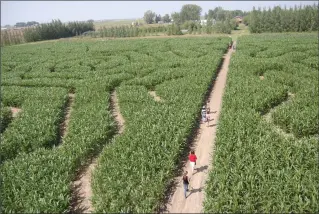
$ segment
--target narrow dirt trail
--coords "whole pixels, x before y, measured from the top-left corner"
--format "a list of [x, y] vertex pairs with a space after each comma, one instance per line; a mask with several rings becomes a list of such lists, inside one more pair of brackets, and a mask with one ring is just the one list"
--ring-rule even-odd
[[[85, 213], [90, 213], [94, 212], [94, 211], [91, 200], [93, 194], [92, 193], [91, 182], [92, 174], [94, 170], [97, 165], [97, 161], [98, 157], [94, 157], [96, 158], [93, 158], [91, 163], [80, 173], [79, 177], [80, 178], [73, 183], [76, 195], [75, 197], [77, 201], [76, 202], [75, 201], [73, 206], [72, 211], [76, 212]], [[116, 91], [113, 91], [111, 95], [111, 104], [113, 117], [115, 118], [117, 125], [118, 130], [117, 134], [119, 134], [123, 133], [124, 129], [124, 125], [125, 121], [123, 117], [120, 112], [120, 109], [118, 104], [118, 100], [117, 96]]]
[[69, 93], [68, 96], [68, 101], [66, 109], [64, 115], [64, 119], [60, 126], [60, 129], [61, 141], [63, 141], [63, 139], [67, 134], [68, 130], [68, 126], [70, 119], [70, 117], [72, 109], [74, 102], [75, 94], [73, 93]]
[[154, 91], [149, 91], [149, 94], [153, 97], [155, 101], [159, 102], [163, 102], [162, 101], [161, 97], [157, 96], [156, 92]]
[[287, 100], [284, 101], [278, 105], [272, 108], [267, 114], [263, 115], [263, 117], [265, 120], [267, 122], [271, 124], [272, 124], [274, 130], [280, 135], [287, 139], [292, 138], [290, 139], [294, 139], [297, 138], [293, 135], [295, 134], [285, 132], [284, 130], [274, 123], [273, 119], [272, 118], [272, 114], [276, 111], [278, 107], [285, 105], [290, 102], [291, 102], [295, 95], [289, 92], [288, 91], [288, 96]]
[[198, 159], [196, 165], [197, 170], [194, 170], [194, 174], [192, 176], [188, 160], [184, 167], [184, 171], [188, 170], [188, 175], [190, 179], [190, 192], [187, 193], [187, 197], [185, 200], [182, 180], [182, 176], [176, 177], [177, 187], [166, 207], [168, 209], [164, 212], [175, 213], [198, 213], [203, 212], [204, 188], [208, 171], [212, 168], [211, 164], [214, 151], [216, 132], [219, 115], [221, 110], [223, 93], [226, 83], [228, 68], [232, 52], [231, 48], [224, 57], [224, 61], [215, 83], [212, 91], [209, 97], [210, 101], [208, 105], [210, 109], [210, 120], [209, 125], [205, 123], [200, 125], [199, 133], [195, 140], [193, 148]]

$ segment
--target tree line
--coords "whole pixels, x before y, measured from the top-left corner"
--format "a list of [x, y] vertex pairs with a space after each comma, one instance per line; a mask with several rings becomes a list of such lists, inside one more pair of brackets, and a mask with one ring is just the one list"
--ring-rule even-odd
[[24, 31], [24, 37], [26, 42], [31, 42], [38, 41], [55, 39], [64, 38], [80, 35], [81, 34], [88, 31], [94, 31], [94, 26], [93, 22], [70, 22], [66, 24], [61, 22], [60, 20], [52, 20], [52, 22], [50, 23], [41, 24], [33, 28], [29, 28]]
[[286, 7], [282, 8], [278, 6], [274, 7], [273, 9], [269, 8], [268, 10], [259, 8], [256, 11], [255, 6], [252, 11], [245, 20], [246, 24], [250, 26], [249, 27], [251, 33], [276, 32], [296, 32], [317, 31], [319, 26], [318, 21], [318, 3], [313, 5], [295, 6], [296, 7], [287, 9]]
[[225, 10], [221, 7], [217, 7], [213, 10], [209, 10], [205, 15], [205, 19], [207, 19], [207, 25], [206, 22], [204, 27], [200, 24], [202, 9], [200, 6], [193, 4], [187, 4], [182, 6], [180, 12], [173, 12], [170, 17], [167, 13], [162, 19], [161, 16], [149, 10], [144, 13], [144, 20], [147, 24], [158, 23], [158, 20], [163, 20], [161, 21], [165, 22], [163, 23], [173, 21], [174, 24], [181, 27], [183, 29], [187, 29], [191, 33], [195, 31], [200, 32], [205, 32], [212, 33], [210, 32], [225, 33], [229, 33], [238, 26], [233, 18], [237, 15], [246, 15], [246, 13], [240, 10], [232, 11]]
[[231, 19], [237, 16], [239, 16], [243, 17], [249, 14], [249, 12], [247, 12], [239, 10], [235, 10], [233, 11], [229, 10], [225, 10], [221, 7], [217, 7], [214, 9], [209, 9], [207, 14], [206, 12], [204, 16], [206, 20], [211, 20], [215, 19], [217, 21], [224, 21], [228, 18], [229, 19]]

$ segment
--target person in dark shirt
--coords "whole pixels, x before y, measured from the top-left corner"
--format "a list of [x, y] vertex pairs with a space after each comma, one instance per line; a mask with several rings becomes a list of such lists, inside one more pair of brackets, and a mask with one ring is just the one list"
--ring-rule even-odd
[[183, 179], [184, 193], [185, 198], [187, 198], [188, 184], [189, 186], [189, 179], [187, 175], [189, 173], [186, 171], [183, 176], [182, 181]]

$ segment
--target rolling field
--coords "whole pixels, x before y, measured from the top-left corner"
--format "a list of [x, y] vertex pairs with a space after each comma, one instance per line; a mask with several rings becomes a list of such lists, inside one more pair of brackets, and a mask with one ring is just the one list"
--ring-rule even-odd
[[[205, 95], [210, 87], [211, 80], [216, 77], [216, 73], [230, 38], [207, 38], [134, 40], [44, 43], [36, 45], [5, 47], [2, 53], [2, 108], [16, 107], [22, 110], [13, 120], [6, 113], [2, 116], [9, 121], [2, 133], [0, 148], [2, 186], [1, 191], [2, 204], [4, 212], [64, 212], [72, 209], [72, 199], [74, 192], [72, 185], [83, 165], [95, 154], [100, 153], [97, 167], [93, 176], [93, 205], [96, 212], [106, 211], [111, 212], [130, 211], [139, 212], [156, 210], [163, 199], [168, 185], [189, 138], [198, 124], [196, 120]], [[124, 134], [116, 135], [116, 125], [112, 115], [111, 94], [115, 90], [117, 94], [120, 110], [125, 120]], [[73, 100], [68, 124], [64, 122], [71, 100]], [[156, 93], [162, 101], [156, 101], [149, 92]], [[67, 124], [66, 128], [60, 128], [61, 124]]]
[[223, 98], [223, 106], [217, 133], [216, 148], [213, 164], [214, 168], [210, 173], [206, 191], [205, 211], [210, 213], [215, 212], [231, 212], [286, 213], [290, 212], [299, 213], [315, 213], [318, 209], [318, 176], [318, 118], [318, 42], [316, 34], [267, 34], [269, 35], [243, 36], [239, 38], [236, 51], [231, 60], [225, 94]]
[[[194, 137], [199, 125], [200, 110], [216, 77], [231, 37], [198, 37], [194, 38], [172, 38], [133, 40], [75, 40], [6, 47], [2, 48], [1, 81], [1, 139], [0, 150], [1, 204], [4, 212], [46, 212], [53, 213], [73, 211], [75, 194], [74, 183], [93, 157], [97, 157], [97, 164], [92, 176], [92, 204], [95, 212], [157, 212], [162, 204], [181, 159]], [[276, 212], [313, 213], [318, 211], [318, 118], [318, 42], [316, 34], [291, 34], [238, 35], [237, 49], [231, 57], [221, 114], [217, 125], [216, 146], [207, 182], [204, 187], [205, 195], [204, 212]], [[119, 131], [114, 112], [117, 108], [124, 120], [124, 127]], [[19, 110], [16, 116], [10, 112], [13, 108]], [[118, 99], [114, 105], [114, 93]]]

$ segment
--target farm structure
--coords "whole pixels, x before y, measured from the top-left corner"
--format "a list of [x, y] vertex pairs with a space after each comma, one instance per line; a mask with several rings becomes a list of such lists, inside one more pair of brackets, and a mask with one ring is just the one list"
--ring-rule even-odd
[[243, 17], [241, 16], [238, 16], [234, 17], [234, 18], [237, 24], [238, 23], [239, 24], [243, 22]]

